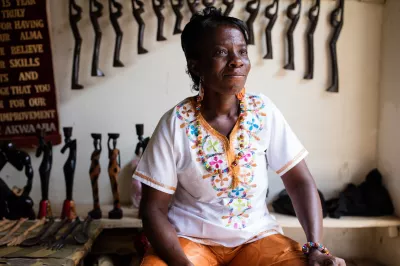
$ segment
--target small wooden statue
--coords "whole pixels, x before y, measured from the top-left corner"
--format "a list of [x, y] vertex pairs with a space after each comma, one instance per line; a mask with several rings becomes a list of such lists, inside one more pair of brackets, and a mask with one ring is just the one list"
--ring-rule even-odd
[[99, 202], [98, 181], [99, 176], [101, 172], [100, 160], [101, 150], [102, 152], [101, 138], [101, 134], [97, 133], [96, 133], [91, 134], [91, 135], [93, 139], [94, 151], [92, 152], [91, 159], [91, 164], [89, 172], [90, 176], [91, 183], [93, 196], [93, 210], [91, 210], [88, 214], [91, 218], [96, 219], [101, 219], [102, 217], [102, 213]]
[[320, 0], [316, 0], [315, 5], [312, 6], [308, 13], [309, 23], [309, 27], [307, 33], [307, 51], [308, 59], [307, 66], [308, 64], [306, 75], [305, 73], [304, 79], [313, 79], [314, 69], [314, 35], [317, 25], [319, 17], [320, 9]]
[[170, 0], [171, 4], [171, 5], [176, 16], [176, 20], [173, 33], [174, 35], [182, 33], [181, 27], [182, 19], [183, 21], [183, 16], [181, 12], [182, 7], [183, 9], [184, 0]]
[[63, 168], [65, 178], [66, 186], [66, 198], [64, 202], [61, 217], [62, 219], [66, 217], [72, 220], [76, 218], [76, 213], [75, 204], [73, 200], [73, 190], [74, 176], [76, 165], [77, 142], [76, 139], [71, 140], [73, 127], [64, 127], [63, 129], [64, 135], [64, 139], [65, 143], [61, 150], [61, 153], [64, 154], [68, 148], [69, 150], [69, 154]]
[[100, 47], [102, 35], [102, 33], [98, 20], [102, 15], [103, 5], [97, 0], [91, 0], [89, 1], [90, 5], [90, 18], [95, 34], [94, 50], [93, 53], [92, 64], [91, 75], [94, 76], [104, 76], [104, 74], [99, 68], [99, 63]]
[[260, 0], [252, 0], [248, 2], [246, 6], [246, 11], [251, 14], [246, 22], [246, 23], [249, 30], [249, 43], [250, 45], [254, 45], [255, 43], [254, 33], [254, 29], [253, 25], [256, 18], [258, 14], [260, 7]]
[[275, 24], [278, 17], [279, 5], [279, 0], [273, 0], [273, 3], [267, 6], [265, 10], [265, 15], [269, 20], [268, 24], [265, 31], [266, 33], [266, 41], [267, 53], [264, 57], [264, 59], [273, 59], [272, 35], [272, 30]]
[[339, 3], [337, 7], [331, 14], [330, 21], [333, 31], [332, 37], [329, 44], [330, 48], [331, 64], [332, 78], [332, 82], [330, 86], [326, 91], [333, 92], [339, 92], [339, 74], [338, 65], [337, 52], [336, 45], [337, 47], [337, 42], [340, 36], [344, 21], [344, 0], [339, 0]]
[[[113, 66], [116, 67], [123, 67], [124, 65], [120, 60], [120, 54], [123, 35], [123, 33], [118, 22], [118, 17], [119, 19], [122, 15], [122, 11], [123, 7], [120, 3], [115, 0], [109, 0], [109, 5], [110, 19], [113, 27], [116, 34], [116, 38], [114, 51]], [[113, 7], [117, 9], [117, 11], [113, 12]]]
[[139, 26], [138, 35], [138, 54], [145, 54], [149, 52], [143, 47], [143, 43], [145, 26], [144, 20], [142, 19], [141, 14], [145, 12], [144, 8], [144, 4], [142, 1], [138, 0], [131, 0], [132, 3], [133, 15]]
[[43, 130], [38, 131], [38, 136], [39, 144], [36, 151], [36, 157], [40, 157], [43, 153], [42, 161], [39, 167], [39, 173], [41, 181], [41, 189], [42, 197], [39, 208], [38, 219], [45, 217], [51, 217], [53, 216], [49, 199], [48, 195], [49, 189], [50, 173], [51, 173], [53, 153], [53, 149], [52, 145], [50, 141], [45, 142], [45, 131]]
[[213, 7], [215, 3], [215, 0], [202, 0], [203, 5], [206, 7]]
[[[120, 171], [120, 151], [116, 148], [117, 144], [117, 139], [119, 138], [119, 134], [114, 133], [109, 133], [108, 145], [109, 159], [108, 171], [110, 179], [112, 190], [114, 202], [114, 208], [109, 213], [109, 219], [121, 219], [123, 215], [123, 212], [120, 205], [120, 199], [119, 195], [117, 178]], [[110, 145], [112, 140], [112, 146]]]
[[73, 58], [72, 79], [71, 88], [75, 90], [76, 89], [83, 89], [84, 87], [78, 83], [79, 77], [80, 56], [82, 40], [78, 27], [78, 22], [81, 20], [82, 16], [82, 8], [76, 4], [75, 0], [70, 0], [69, 3], [69, 18], [70, 24], [73, 34], [75, 41], [74, 53]]
[[290, 26], [287, 32], [288, 50], [288, 62], [284, 67], [284, 69], [290, 70], [294, 70], [295, 68], [294, 55], [294, 45], [293, 34], [298, 23], [300, 17], [301, 9], [301, 0], [295, 0], [295, 2], [290, 5], [289, 6], [287, 10], [287, 15], [291, 22]]
[[234, 7], [234, 1], [236, 0], [223, 0], [223, 4], [226, 5], [226, 8], [224, 12], [224, 16], [229, 16]]
[[200, 4], [200, 0], [187, 0], [188, 5], [190, 10], [192, 14], [192, 15], [196, 13], [197, 12], [197, 8]]
[[153, 6], [153, 8], [156, 14], [158, 20], [157, 33], [157, 41], [164, 41], [168, 40], [163, 36], [164, 23], [165, 19], [162, 13], [162, 11], [165, 7], [165, 0], [152, 0]]

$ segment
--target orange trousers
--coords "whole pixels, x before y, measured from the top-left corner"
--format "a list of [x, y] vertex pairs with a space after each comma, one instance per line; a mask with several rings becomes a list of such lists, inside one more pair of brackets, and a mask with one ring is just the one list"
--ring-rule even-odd
[[[285, 265], [296, 266], [308, 266], [307, 260], [301, 250], [301, 246], [293, 240], [280, 234], [275, 234], [251, 243], [242, 245], [234, 248], [230, 248], [221, 246], [208, 246], [193, 242], [184, 238], [179, 238], [179, 240], [184, 252], [190, 261], [196, 266], [269, 266], [281, 266]], [[167, 264], [162, 260], [150, 249], [143, 259], [141, 266], [166, 266]]]

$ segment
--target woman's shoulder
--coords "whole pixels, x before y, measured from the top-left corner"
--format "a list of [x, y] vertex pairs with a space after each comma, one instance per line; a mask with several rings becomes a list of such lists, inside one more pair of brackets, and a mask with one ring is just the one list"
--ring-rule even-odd
[[194, 98], [195, 97], [188, 97], [172, 107], [168, 111], [164, 113], [160, 120], [163, 124], [174, 124], [177, 122], [184, 123], [188, 123], [194, 120], [195, 119]]
[[265, 110], [265, 111], [274, 109], [275, 107], [274, 103], [270, 100], [271, 99], [262, 93], [258, 93], [246, 92], [245, 97], [245, 101], [248, 109], [250, 109]]

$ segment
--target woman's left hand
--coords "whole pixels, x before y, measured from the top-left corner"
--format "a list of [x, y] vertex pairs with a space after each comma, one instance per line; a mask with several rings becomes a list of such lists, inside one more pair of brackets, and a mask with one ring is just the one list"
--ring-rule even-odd
[[346, 264], [344, 260], [340, 258], [329, 255], [324, 254], [317, 250], [313, 250], [309, 255], [308, 257], [308, 261], [310, 266], [346, 266]]

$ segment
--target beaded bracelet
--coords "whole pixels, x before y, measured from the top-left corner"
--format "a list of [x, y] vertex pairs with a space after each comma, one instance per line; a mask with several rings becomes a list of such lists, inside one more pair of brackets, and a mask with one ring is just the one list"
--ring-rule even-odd
[[313, 242], [307, 242], [307, 243], [303, 245], [302, 250], [305, 255], [308, 255], [310, 253], [311, 249], [316, 249], [320, 251], [322, 253], [328, 255], [330, 254], [329, 250], [326, 247], [319, 243]]

